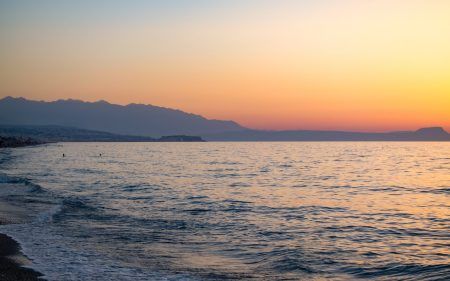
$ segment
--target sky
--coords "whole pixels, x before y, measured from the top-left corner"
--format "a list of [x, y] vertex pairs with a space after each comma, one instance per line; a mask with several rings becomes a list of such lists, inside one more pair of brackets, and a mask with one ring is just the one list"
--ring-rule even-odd
[[429, 126], [442, 126], [450, 132], [450, 1], [444, 0], [366, 0], [215, 0], [167, 0], [163, 1], [125, 0], [62, 0], [48, 1], [0, 0], [0, 97], [13, 96], [48, 101], [69, 98], [91, 101], [104, 100], [117, 104], [142, 103], [180, 109], [214, 119], [234, 120], [247, 127], [261, 129], [302, 129], [372, 131], [406, 130]]

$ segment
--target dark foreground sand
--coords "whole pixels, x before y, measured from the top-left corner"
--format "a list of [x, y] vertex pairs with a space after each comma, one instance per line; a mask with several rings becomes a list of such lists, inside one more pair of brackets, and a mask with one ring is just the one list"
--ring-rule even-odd
[[0, 233], [0, 280], [5, 281], [15, 281], [44, 280], [38, 277], [43, 275], [31, 269], [25, 268], [20, 265], [16, 260], [20, 258], [22, 255], [20, 252], [20, 247], [18, 243], [8, 236]]
[[[40, 278], [41, 274], [31, 269], [23, 267], [31, 262], [21, 253], [21, 249], [19, 244], [9, 236], [0, 233], [0, 281], [18, 281], [45, 280]], [[1, 199], [0, 197], [0, 225], [15, 223], [24, 223], [27, 219], [25, 209], [12, 205], [8, 202]], [[0, 188], [5, 188], [9, 184], [4, 184], [0, 184]]]

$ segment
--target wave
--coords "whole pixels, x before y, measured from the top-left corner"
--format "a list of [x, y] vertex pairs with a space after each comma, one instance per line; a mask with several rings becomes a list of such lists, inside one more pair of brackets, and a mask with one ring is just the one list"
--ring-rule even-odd
[[[95, 210], [95, 208], [87, 204], [84, 200], [77, 198], [65, 198], [47, 190], [39, 184], [34, 184], [30, 179], [15, 176], [11, 176], [0, 172], [0, 184], [6, 184], [0, 188], [0, 196], [7, 197], [9, 201], [12, 201], [11, 196], [23, 196], [16, 199], [23, 203], [40, 203], [48, 205], [52, 205], [50, 209], [42, 213], [37, 215], [37, 217], [47, 217], [51, 214], [53, 216], [61, 212], [66, 209], [84, 209]], [[38, 219], [40, 221], [44, 221], [46, 220]]]
[[29, 187], [29, 192], [41, 192], [44, 190], [43, 189], [40, 185], [36, 184], [25, 178], [10, 176], [6, 174], [2, 173], [0, 173], [0, 183], [9, 184], [22, 184], [28, 187]]
[[48, 210], [39, 214], [36, 219], [35, 222], [40, 223], [49, 223], [53, 222], [54, 217], [61, 212], [62, 212], [62, 204], [59, 204], [54, 206]]
[[393, 263], [387, 265], [376, 267], [349, 267], [344, 269], [345, 272], [350, 274], [359, 278], [376, 278], [379, 280], [422, 280], [427, 281], [448, 280], [445, 276], [450, 276], [450, 265], [448, 264], [425, 265], [419, 264], [411, 264]]

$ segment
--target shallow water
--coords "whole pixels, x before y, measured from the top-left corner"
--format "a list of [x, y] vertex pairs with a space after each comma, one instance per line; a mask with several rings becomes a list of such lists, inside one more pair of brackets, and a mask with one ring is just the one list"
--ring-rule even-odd
[[21, 242], [26, 253], [34, 262], [33, 267], [45, 274], [49, 280], [220, 280], [237, 279], [272, 280], [355, 280], [368, 278], [378, 280], [450, 280], [450, 143], [388, 143], [384, 142], [300, 143], [67, 143], [0, 151], [1, 182], [13, 183], [16, 188], [0, 190], [9, 201], [29, 208], [32, 219], [28, 223], [0, 226], [0, 231], [10, 234]]

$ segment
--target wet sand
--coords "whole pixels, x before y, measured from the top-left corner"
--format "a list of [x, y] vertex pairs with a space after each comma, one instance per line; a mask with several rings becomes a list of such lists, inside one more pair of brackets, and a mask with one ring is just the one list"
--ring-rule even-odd
[[[46, 280], [41, 278], [42, 274], [24, 266], [32, 263], [22, 254], [20, 246], [15, 240], [8, 236], [0, 233], [0, 280], [5, 281], [21, 281]], [[23, 208], [13, 205], [6, 201], [0, 199], [0, 225], [25, 222], [26, 216]], [[0, 188], [5, 185], [1, 184]]]
[[8, 236], [0, 233], [0, 280], [5, 281], [22, 281], [45, 280], [38, 277], [43, 275], [31, 269], [23, 267], [20, 261], [25, 258], [20, 251], [20, 246], [18, 243]]

